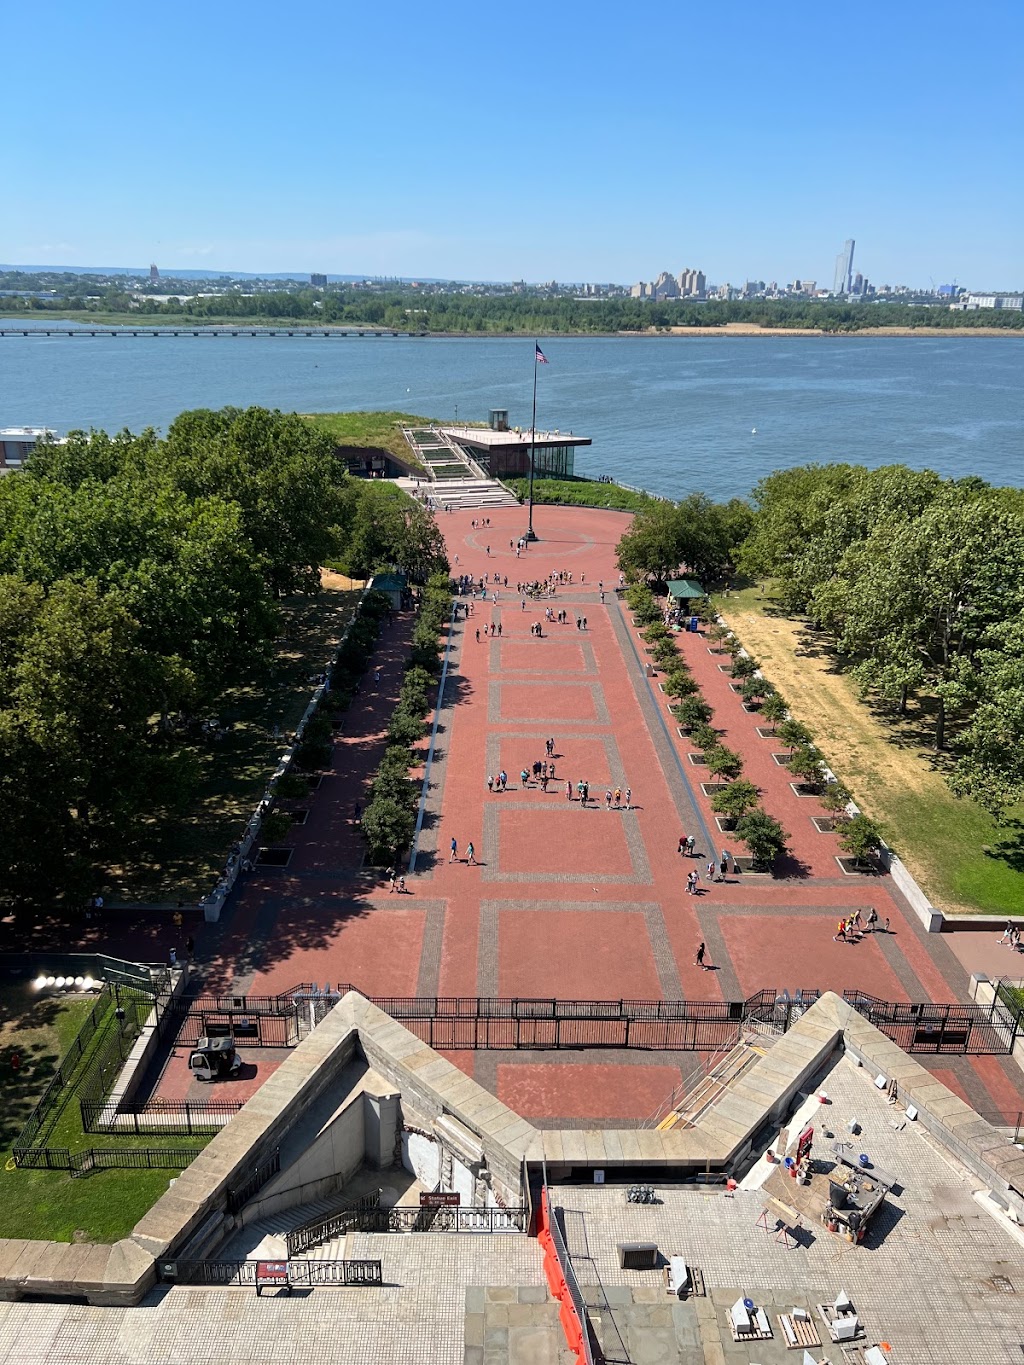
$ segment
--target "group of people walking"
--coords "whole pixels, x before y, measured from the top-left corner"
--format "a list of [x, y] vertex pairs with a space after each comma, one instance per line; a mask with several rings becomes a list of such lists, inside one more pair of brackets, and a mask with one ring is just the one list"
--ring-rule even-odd
[[889, 932], [890, 919], [886, 916], [882, 929], [879, 930], [880, 919], [874, 906], [869, 908], [866, 919], [862, 919], [859, 908], [851, 915], [841, 918], [838, 923], [836, 932], [833, 936], [833, 942], [855, 943], [861, 940], [866, 933]]

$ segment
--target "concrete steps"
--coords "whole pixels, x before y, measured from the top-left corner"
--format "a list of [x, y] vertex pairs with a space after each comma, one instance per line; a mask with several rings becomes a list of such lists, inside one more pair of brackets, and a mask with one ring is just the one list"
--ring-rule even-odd
[[[331, 1196], [287, 1209], [253, 1221], [237, 1231], [216, 1251], [216, 1259], [237, 1259], [252, 1258], [256, 1249], [268, 1242], [275, 1248], [266, 1252], [270, 1256], [285, 1256], [285, 1237], [289, 1231], [319, 1219], [326, 1219], [342, 1208], [351, 1204], [353, 1196], [349, 1193], [339, 1192]], [[338, 1259], [321, 1255], [319, 1259]]]

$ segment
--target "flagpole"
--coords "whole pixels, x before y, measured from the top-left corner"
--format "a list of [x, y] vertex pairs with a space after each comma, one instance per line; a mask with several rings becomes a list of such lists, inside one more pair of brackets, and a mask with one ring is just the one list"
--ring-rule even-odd
[[535, 339], [535, 347], [533, 371], [533, 390], [531, 428], [530, 461], [528, 495], [528, 526], [525, 539], [529, 542], [537, 539], [533, 526], [533, 494], [535, 459], [535, 432], [538, 361], [537, 356], [539, 345]]

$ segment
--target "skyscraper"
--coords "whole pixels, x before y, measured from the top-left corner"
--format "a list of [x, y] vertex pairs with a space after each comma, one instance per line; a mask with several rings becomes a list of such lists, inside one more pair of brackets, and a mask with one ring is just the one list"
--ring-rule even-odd
[[851, 291], [852, 271], [855, 243], [854, 239], [848, 239], [845, 243], [842, 251], [836, 258], [835, 275], [833, 293], [838, 294], [846, 294]]

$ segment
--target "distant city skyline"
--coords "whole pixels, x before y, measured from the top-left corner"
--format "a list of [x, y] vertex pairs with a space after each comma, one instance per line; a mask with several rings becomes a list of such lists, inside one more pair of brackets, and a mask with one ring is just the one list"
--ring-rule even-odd
[[[1018, 52], [1024, 42], [1024, 7], [999, 0], [965, 12], [950, 0], [896, 6], [865, 0], [855, 11], [794, 0], [780, 11], [746, 0], [719, 7], [680, 6], [649, 0], [639, 10], [575, 1], [548, 10], [533, 44], [510, 43], [506, 12], [458, 1], [434, 11], [400, 0], [388, 9], [340, 10], [322, 0], [299, 0], [283, 32], [280, 10], [263, 0], [210, 7], [185, 0], [170, 28], [162, 12], [114, 0], [96, 11], [56, 0], [43, 35], [32, 7], [14, 7], [6, 18], [5, 49], [16, 58], [40, 52], [42, 61], [9, 61], [0, 167], [21, 208], [0, 222], [0, 260], [52, 263], [106, 261], [270, 274], [286, 271], [478, 280], [634, 281], [656, 269], [698, 266], [710, 281], [833, 279], [836, 251], [851, 236], [869, 278], [924, 287], [958, 278], [981, 288], [1010, 288], [1024, 280], [1024, 187], [1010, 169], [1024, 160], [1024, 82], [981, 76], [994, 54]], [[318, 74], [285, 98], [281, 80], [312, 61]], [[126, 42], [130, 46], [109, 89], [96, 84]], [[685, 80], [671, 75], [672, 56], [686, 53]], [[654, 35], [663, 69], [638, 37]], [[496, 97], [514, 80], [515, 99]]]

